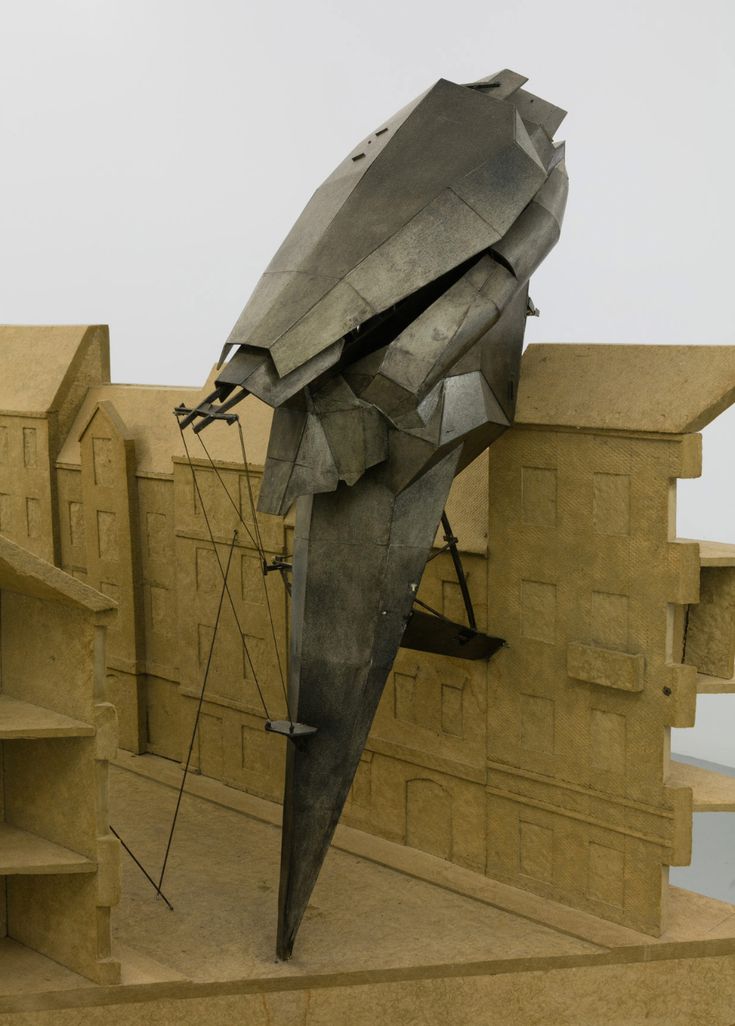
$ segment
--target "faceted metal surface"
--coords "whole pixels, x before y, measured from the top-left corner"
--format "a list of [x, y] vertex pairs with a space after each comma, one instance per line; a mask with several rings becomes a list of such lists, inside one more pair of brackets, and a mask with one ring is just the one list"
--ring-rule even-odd
[[[360, 142], [316, 192], [269, 265], [226, 342], [216, 391], [191, 415], [206, 423], [221, 403], [228, 409], [250, 391], [276, 408], [258, 506], [262, 512], [284, 515], [297, 499], [289, 668], [290, 720], [270, 729], [288, 736], [277, 953], [287, 959], [348, 792], [392, 663], [404, 633], [453, 476], [492, 443], [513, 420], [526, 314], [534, 312], [527, 281], [559, 238], [568, 189], [563, 146], [552, 138], [565, 112], [525, 90], [526, 78], [508, 69], [465, 86], [440, 80]], [[445, 620], [434, 622], [416, 609], [406, 641], [469, 658], [488, 658], [501, 642]]]
[[440, 80], [397, 120], [389, 119], [344, 162], [315, 194], [272, 261], [227, 341], [269, 348], [281, 377], [365, 320], [367, 303], [376, 314], [497, 240], [512, 223], [545, 178], [545, 168], [513, 104], [531, 105], [528, 95], [516, 90], [508, 101], [495, 96], [493, 90], [480, 91]]
[[368, 472], [358, 486], [299, 500], [293, 576], [293, 616], [301, 627], [292, 652], [289, 681], [289, 703], [292, 715], [299, 723], [316, 724], [319, 730], [300, 748], [288, 746], [285, 788], [277, 954], [282, 959], [290, 957], [294, 939], [345, 802], [389, 672], [398, 649], [454, 474], [460, 450], [459, 446], [413, 486], [396, 497], [375, 472]]

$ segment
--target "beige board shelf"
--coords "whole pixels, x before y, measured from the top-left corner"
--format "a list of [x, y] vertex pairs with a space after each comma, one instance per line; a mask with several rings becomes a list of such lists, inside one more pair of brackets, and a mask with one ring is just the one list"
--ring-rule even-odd
[[[735, 567], [735, 544], [716, 542], [705, 540], [698, 540], [697, 543], [700, 547], [700, 565], [714, 567]], [[691, 539], [681, 539], [684, 541], [691, 541]]]
[[693, 812], [735, 812], [735, 778], [693, 765], [672, 760], [667, 785], [678, 787], [682, 786], [691, 787], [693, 794]]
[[25, 702], [6, 695], [0, 695], [0, 740], [93, 736], [96, 730], [93, 726], [48, 709]]
[[0, 823], [0, 875], [50, 875], [94, 872], [97, 868], [95, 863], [82, 855], [29, 832], [14, 827], [6, 823]]
[[701, 673], [697, 675], [697, 694], [730, 694], [735, 693], [735, 678], [723, 678]]

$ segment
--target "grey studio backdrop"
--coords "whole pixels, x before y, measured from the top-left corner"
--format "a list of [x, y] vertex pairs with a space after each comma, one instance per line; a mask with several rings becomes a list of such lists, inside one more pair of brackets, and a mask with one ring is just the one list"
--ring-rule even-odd
[[[265, 265], [313, 191], [348, 150], [380, 120], [440, 76], [462, 83], [507, 66], [530, 74], [534, 89], [570, 110], [563, 127], [571, 185], [564, 232], [554, 255], [534, 276], [533, 298], [542, 315], [527, 322], [526, 341], [733, 344], [732, 257], [735, 217], [731, 172], [735, 145], [729, 128], [735, 110], [735, 6], [728, 0], [619, 2], [456, 0], [451, 5], [430, 0], [262, 4], [245, 0], [0, 0], [0, 128], [4, 144], [0, 175], [0, 320], [6, 323], [110, 323], [114, 381], [201, 383]], [[735, 483], [732, 475], [735, 409], [704, 431], [704, 476], [679, 483], [678, 534], [735, 542]], [[735, 815], [696, 815], [693, 867], [672, 872], [673, 882], [735, 900]], [[696, 728], [673, 732], [672, 750], [700, 761], [735, 767], [735, 696], [700, 696]]]

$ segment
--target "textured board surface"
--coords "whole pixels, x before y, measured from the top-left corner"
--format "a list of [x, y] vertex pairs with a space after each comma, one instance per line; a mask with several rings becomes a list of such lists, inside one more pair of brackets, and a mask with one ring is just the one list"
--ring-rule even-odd
[[598, 343], [529, 345], [524, 357], [523, 373], [515, 421], [524, 424], [545, 424], [579, 428], [655, 432], [671, 434], [699, 431], [731, 404], [735, 395], [735, 346], [615, 345]]
[[70, 873], [90, 873], [96, 871], [95, 863], [81, 855], [29, 832], [17, 829], [6, 823], [0, 823], [0, 875], [50, 875]]
[[45, 708], [0, 694], [0, 739], [58, 737], [71, 737], [92, 736], [95, 732], [94, 726]]

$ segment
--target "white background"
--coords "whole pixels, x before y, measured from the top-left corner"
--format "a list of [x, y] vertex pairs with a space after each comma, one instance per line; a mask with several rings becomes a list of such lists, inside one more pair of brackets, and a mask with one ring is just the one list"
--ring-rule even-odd
[[[465, 83], [507, 66], [530, 76], [529, 88], [571, 112], [559, 134], [567, 139], [571, 192], [562, 241], [534, 278], [532, 295], [543, 316], [528, 323], [528, 341], [732, 343], [734, 202], [735, 4], [732, 0], [623, 0], [603, 5], [592, 0], [331, 0], [260, 2], [241, 0], [0, 0], [0, 321], [34, 323], [110, 323], [114, 380], [200, 384], [265, 265], [313, 190], [354, 143], [439, 76]], [[724, 415], [705, 435], [705, 474], [680, 486], [680, 534], [735, 541], [735, 488], [731, 471], [735, 415]], [[674, 749], [714, 761], [735, 765], [735, 695], [702, 698], [695, 730], [675, 732]]]

